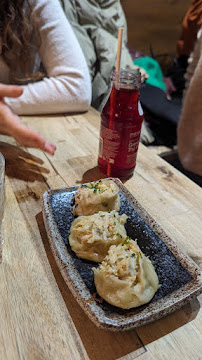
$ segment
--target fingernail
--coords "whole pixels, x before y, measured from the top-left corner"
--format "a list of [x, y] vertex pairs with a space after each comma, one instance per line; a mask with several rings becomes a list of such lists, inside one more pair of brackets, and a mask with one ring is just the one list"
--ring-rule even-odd
[[46, 141], [44, 145], [44, 150], [50, 154], [50, 155], [54, 155], [56, 148], [56, 146], [55, 145], [51, 143]]

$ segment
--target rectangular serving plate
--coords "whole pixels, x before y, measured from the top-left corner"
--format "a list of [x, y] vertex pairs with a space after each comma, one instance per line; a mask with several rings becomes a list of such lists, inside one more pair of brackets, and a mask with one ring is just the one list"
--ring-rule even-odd
[[137, 239], [139, 245], [144, 254], [150, 258], [158, 275], [160, 286], [154, 297], [148, 304], [128, 310], [124, 310], [113, 306], [103, 300], [96, 295], [96, 291], [92, 267], [98, 266], [98, 264], [77, 257], [71, 249], [68, 240], [71, 224], [74, 219], [72, 212], [72, 199], [79, 186], [65, 188], [48, 190], [43, 195], [43, 217], [51, 248], [55, 257], [57, 263], [66, 283], [80, 305], [93, 322], [101, 329], [113, 331], [120, 331], [129, 330], [156, 320], [176, 310], [202, 292], [202, 272], [190, 258], [182, 253], [173, 241], [167, 236], [163, 230], [124, 186], [120, 180], [115, 178], [110, 178], [116, 183], [119, 188], [121, 203], [120, 214], [125, 213], [128, 217], [126, 225], [127, 234], [133, 239]]

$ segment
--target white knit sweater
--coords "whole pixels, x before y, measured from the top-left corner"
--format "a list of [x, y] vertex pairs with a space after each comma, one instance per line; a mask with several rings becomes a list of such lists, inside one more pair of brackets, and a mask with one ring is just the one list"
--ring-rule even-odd
[[[38, 70], [41, 61], [46, 72], [46, 76], [40, 81], [23, 85], [24, 90], [23, 94], [20, 98], [16, 99], [5, 98], [6, 103], [12, 108], [14, 112], [21, 115], [40, 114], [74, 112], [87, 111], [91, 101], [91, 83], [89, 74], [85, 59], [79, 44], [68, 21], [65, 16], [58, 0], [31, 0], [33, 10], [36, 14], [39, 24], [39, 29], [41, 40], [41, 45], [39, 51], [35, 55], [35, 66], [34, 71]], [[9, 84], [9, 69], [0, 55], [0, 82]]]

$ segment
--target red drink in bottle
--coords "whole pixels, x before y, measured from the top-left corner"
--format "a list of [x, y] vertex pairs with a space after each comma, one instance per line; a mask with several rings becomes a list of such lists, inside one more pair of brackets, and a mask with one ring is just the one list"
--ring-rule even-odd
[[112, 75], [112, 87], [110, 95], [101, 113], [101, 122], [98, 165], [100, 170], [105, 174], [113, 177], [126, 178], [132, 175], [136, 164], [136, 160], [139, 143], [141, 128], [143, 117], [143, 112], [139, 100], [140, 73], [137, 71], [121, 69], [118, 80], [115, 70]]

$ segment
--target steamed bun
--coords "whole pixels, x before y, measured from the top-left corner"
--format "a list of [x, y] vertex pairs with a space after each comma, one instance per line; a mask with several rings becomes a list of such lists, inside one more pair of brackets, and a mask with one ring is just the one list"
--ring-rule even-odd
[[159, 286], [158, 277], [151, 262], [142, 252], [136, 242], [129, 238], [126, 239], [126, 240], [118, 245], [113, 245], [109, 248], [108, 254], [98, 268], [93, 268], [94, 274], [94, 281], [98, 294], [109, 303], [115, 306], [125, 309], [136, 307], [149, 302], [153, 297]]
[[69, 242], [72, 249], [78, 257], [86, 259], [97, 262], [101, 262], [107, 254], [109, 247], [114, 244], [119, 244], [127, 236], [126, 231], [124, 227], [127, 217], [125, 214], [119, 215], [116, 211], [112, 211], [108, 213], [101, 211], [93, 215], [87, 216], [80, 216], [73, 221], [70, 230]]
[[114, 210], [119, 211], [120, 207], [120, 199], [118, 191], [119, 189], [115, 182], [108, 179], [104, 179], [81, 185], [78, 189], [76, 194], [74, 198], [73, 214], [76, 216], [85, 215], [91, 215], [99, 211], [105, 211]]

